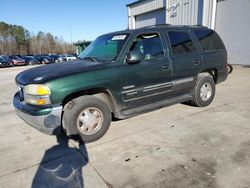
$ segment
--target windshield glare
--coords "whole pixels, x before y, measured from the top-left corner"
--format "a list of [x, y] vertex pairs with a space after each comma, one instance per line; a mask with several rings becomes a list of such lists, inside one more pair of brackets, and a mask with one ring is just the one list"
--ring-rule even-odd
[[119, 54], [128, 37], [128, 34], [108, 34], [99, 37], [90, 44], [84, 51], [80, 53], [79, 58], [81, 58], [81, 59], [90, 57], [95, 59], [98, 60], [108, 61], [115, 60], [116, 58]]

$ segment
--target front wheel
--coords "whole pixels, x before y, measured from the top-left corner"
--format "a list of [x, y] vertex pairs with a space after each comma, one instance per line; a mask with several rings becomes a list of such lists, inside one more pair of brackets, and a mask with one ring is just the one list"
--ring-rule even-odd
[[67, 135], [79, 135], [82, 141], [86, 143], [95, 141], [101, 138], [106, 133], [109, 128], [111, 121], [111, 113], [108, 107], [104, 102], [97, 98], [92, 96], [84, 96], [74, 99], [66, 104], [64, 108], [63, 121], [63, 126], [65, 130]]
[[215, 83], [212, 76], [210, 74], [206, 73], [203, 73], [198, 76], [196, 84], [193, 91], [193, 99], [191, 102], [192, 104], [196, 106], [203, 107], [208, 106], [213, 100], [215, 93]]

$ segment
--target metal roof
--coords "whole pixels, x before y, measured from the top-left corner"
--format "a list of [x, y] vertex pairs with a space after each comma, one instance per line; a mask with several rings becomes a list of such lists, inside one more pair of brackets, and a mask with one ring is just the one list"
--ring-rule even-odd
[[139, 0], [137, 1], [126, 5], [128, 8], [128, 6], [132, 6], [145, 1], [147, 0]]

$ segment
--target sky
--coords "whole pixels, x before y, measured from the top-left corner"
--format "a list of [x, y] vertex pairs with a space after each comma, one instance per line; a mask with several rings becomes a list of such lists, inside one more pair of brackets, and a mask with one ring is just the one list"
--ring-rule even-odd
[[76, 42], [80, 40], [93, 40], [100, 35], [114, 31], [126, 29], [128, 26], [128, 17], [126, 4], [137, 1], [135, 0], [0, 0], [0, 20], [9, 24], [13, 24], [20, 25], [27, 29], [32, 33], [35, 34], [39, 31], [48, 32], [58, 37], [63, 37], [64, 40], [68, 42]]

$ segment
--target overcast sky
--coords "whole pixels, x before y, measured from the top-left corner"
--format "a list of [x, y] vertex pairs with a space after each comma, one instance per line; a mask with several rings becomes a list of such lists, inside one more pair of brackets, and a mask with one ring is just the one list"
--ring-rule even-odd
[[98, 36], [105, 33], [124, 29], [128, 27], [127, 9], [126, 5], [137, 0], [64, 0], [0, 0], [0, 20], [9, 24], [16, 24], [24, 27], [35, 34], [39, 31], [49, 32], [58, 37], [62, 37], [70, 43], [72, 35], [72, 41], [75, 42], [79, 40], [93, 40]]

